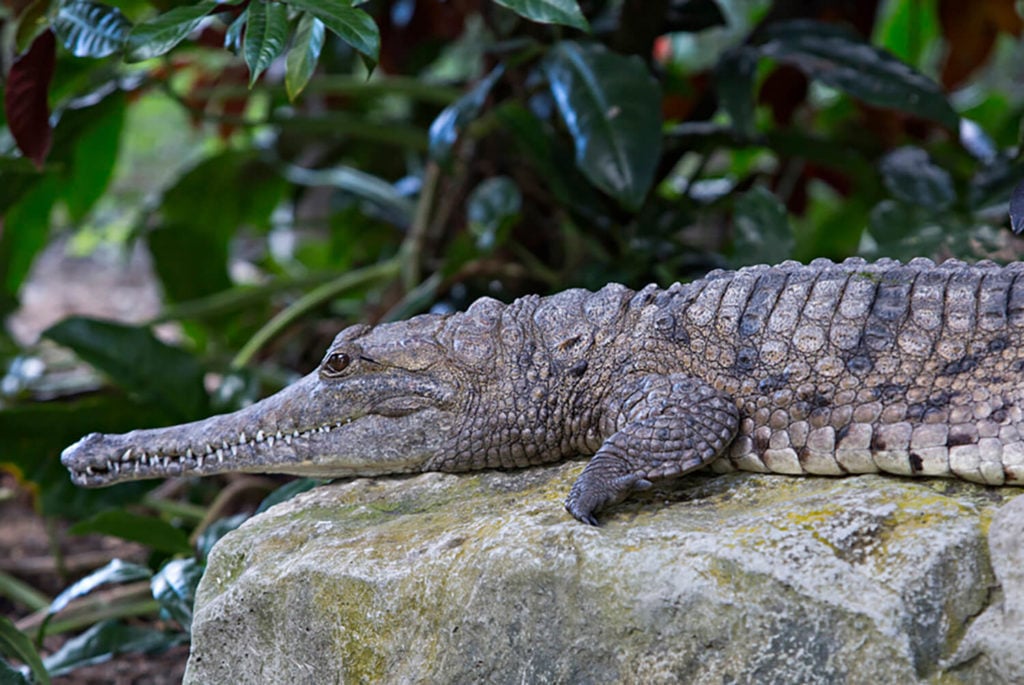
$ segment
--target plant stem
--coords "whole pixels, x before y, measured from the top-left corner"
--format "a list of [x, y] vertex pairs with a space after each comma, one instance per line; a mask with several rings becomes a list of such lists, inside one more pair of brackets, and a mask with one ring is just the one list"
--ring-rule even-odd
[[259, 350], [289, 326], [311, 311], [348, 290], [367, 284], [392, 278], [400, 272], [400, 261], [396, 257], [353, 271], [349, 271], [309, 292], [281, 311], [256, 332], [235, 356], [231, 364], [232, 368], [237, 369], [246, 366]]

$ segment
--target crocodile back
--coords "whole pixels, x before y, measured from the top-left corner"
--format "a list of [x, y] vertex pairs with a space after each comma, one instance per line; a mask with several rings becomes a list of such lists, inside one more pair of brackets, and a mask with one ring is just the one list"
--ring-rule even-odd
[[734, 397], [743, 415], [740, 435], [717, 468], [835, 475], [881, 471], [906, 475], [955, 476], [992, 485], [1024, 482], [1024, 411], [1024, 277], [1024, 264], [945, 262], [937, 266], [929, 260], [867, 262], [852, 258], [838, 265], [826, 260], [714, 272], [680, 290], [672, 306], [687, 370]]

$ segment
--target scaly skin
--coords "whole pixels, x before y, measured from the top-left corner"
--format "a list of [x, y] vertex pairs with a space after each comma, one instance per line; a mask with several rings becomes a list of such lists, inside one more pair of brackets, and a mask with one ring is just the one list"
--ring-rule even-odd
[[318, 370], [274, 395], [241, 411], [184, 425], [112, 435], [91, 434], [65, 450], [62, 459], [77, 484], [93, 488], [131, 479], [241, 471], [334, 477], [518, 467], [556, 461], [576, 455], [594, 455], [569, 494], [565, 507], [577, 518], [593, 525], [597, 511], [658, 479], [675, 477], [710, 463], [714, 469], [828, 475], [882, 472], [905, 475], [954, 476], [989, 485], [1024, 484], [1024, 262], [1010, 265], [879, 261], [850, 260], [838, 265], [825, 260], [713, 272], [695, 283], [634, 291], [612, 284], [595, 293], [574, 289], [548, 297], [527, 296], [506, 305], [485, 297], [461, 314], [419, 316], [400, 323], [347, 327], [333, 342]]

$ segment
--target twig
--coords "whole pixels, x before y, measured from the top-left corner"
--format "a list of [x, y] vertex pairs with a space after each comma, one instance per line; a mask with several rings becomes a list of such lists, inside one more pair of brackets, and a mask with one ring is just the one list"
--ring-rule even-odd
[[246, 366], [260, 349], [289, 326], [312, 310], [345, 292], [365, 284], [392, 278], [399, 273], [400, 265], [399, 259], [393, 258], [353, 271], [349, 271], [309, 292], [281, 311], [255, 333], [235, 356], [231, 364], [232, 368], [236, 369]]

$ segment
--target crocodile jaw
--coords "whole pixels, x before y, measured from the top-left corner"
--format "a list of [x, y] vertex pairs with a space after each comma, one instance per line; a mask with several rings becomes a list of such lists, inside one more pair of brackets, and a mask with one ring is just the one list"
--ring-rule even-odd
[[89, 434], [63, 451], [61, 459], [76, 486], [101, 487], [125, 481], [185, 475], [209, 475], [226, 472], [280, 473], [325, 478], [419, 472], [433, 456], [441, 452], [451, 431], [453, 413], [444, 406], [445, 389], [437, 384], [421, 381], [422, 394], [382, 394], [377, 392], [370, 403], [362, 387], [341, 388], [324, 383], [314, 372], [274, 395], [236, 412], [167, 428], [135, 430], [124, 434]]

